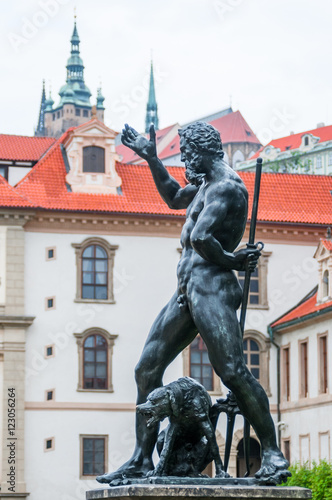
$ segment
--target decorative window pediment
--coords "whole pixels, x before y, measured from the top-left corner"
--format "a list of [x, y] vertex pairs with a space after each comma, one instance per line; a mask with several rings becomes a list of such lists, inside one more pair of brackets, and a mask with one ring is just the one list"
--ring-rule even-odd
[[322, 239], [319, 244], [314, 256], [318, 263], [318, 287], [317, 302], [319, 303], [331, 300], [332, 296], [332, 239]]
[[119, 158], [115, 150], [115, 141], [116, 133], [107, 127], [96, 118], [90, 122], [74, 129], [67, 140], [63, 154], [67, 156], [66, 159], [69, 167], [69, 171], [66, 177], [66, 181], [74, 192], [109, 194], [117, 194], [122, 182], [116, 170], [115, 165]]

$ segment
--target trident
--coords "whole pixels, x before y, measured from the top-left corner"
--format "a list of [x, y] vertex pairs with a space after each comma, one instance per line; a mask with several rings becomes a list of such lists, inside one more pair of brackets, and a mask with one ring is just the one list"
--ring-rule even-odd
[[[217, 400], [218, 411], [227, 413], [227, 422], [226, 439], [224, 459], [224, 470], [227, 472], [233, 435], [234, 425], [236, 415], [241, 413], [239, 409], [234, 395], [230, 391], [225, 399]], [[262, 168], [262, 159], [257, 157], [254, 193], [249, 235], [249, 240], [246, 248], [254, 250], [258, 248], [262, 250], [265, 245], [261, 242], [255, 244], [255, 235], [257, 220], [258, 206], [260, 187]], [[250, 286], [251, 273], [247, 263], [246, 267], [240, 318], [240, 328], [243, 336]], [[245, 477], [250, 476], [250, 465], [249, 461], [250, 445], [250, 422], [244, 417], [244, 428], [243, 433], [244, 453], [246, 465], [246, 470]]]

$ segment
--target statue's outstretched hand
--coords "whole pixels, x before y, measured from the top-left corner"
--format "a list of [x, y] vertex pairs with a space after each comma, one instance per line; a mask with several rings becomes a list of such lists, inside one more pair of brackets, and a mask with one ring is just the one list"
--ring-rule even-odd
[[122, 131], [121, 140], [123, 144], [131, 149], [144, 159], [148, 161], [150, 159], [157, 156], [156, 147], [156, 137], [155, 130], [153, 124], [151, 124], [150, 129], [150, 140], [149, 140], [138, 133], [135, 129], [131, 127], [127, 124], [125, 124], [125, 127]]

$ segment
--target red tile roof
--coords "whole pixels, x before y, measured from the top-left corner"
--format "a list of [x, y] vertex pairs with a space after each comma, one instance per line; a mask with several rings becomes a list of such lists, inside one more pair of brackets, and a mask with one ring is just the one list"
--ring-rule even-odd
[[[234, 143], [246, 143], [261, 144], [241, 114], [240, 111], [235, 111], [208, 122], [212, 125], [220, 132], [221, 138], [223, 144]], [[177, 135], [171, 142], [167, 144], [163, 150], [158, 153], [159, 159], [165, 159], [180, 153], [179, 136]], [[116, 149], [118, 153], [122, 155], [124, 163], [136, 162], [140, 157], [124, 146], [119, 144]], [[158, 135], [164, 137], [173, 127], [174, 125], [164, 129], [157, 131], [157, 144], [158, 142]]]
[[[120, 144], [116, 146], [116, 152], [122, 157], [121, 161], [124, 163], [131, 163], [139, 161], [142, 162], [144, 161], [135, 153], [130, 149], [122, 144]], [[175, 125], [174, 124], [172, 125], [167, 127], [156, 131], [156, 142], [157, 146], [160, 141], [173, 129]]]
[[[219, 131], [223, 145], [230, 143], [240, 143], [244, 142], [248, 143], [261, 144], [252, 130], [244, 119], [239, 110], [225, 115], [215, 120], [208, 122]], [[171, 143], [166, 146], [164, 150], [159, 153], [160, 159], [165, 159], [180, 153], [179, 136], [176, 136]]]
[[263, 147], [252, 156], [250, 160], [255, 158], [259, 156], [261, 151], [268, 146], [272, 146], [275, 148], [279, 148], [281, 152], [288, 150], [296, 149], [300, 147], [303, 135], [307, 134], [311, 134], [316, 137], [320, 137], [318, 143], [320, 143], [332, 140], [332, 125], [330, 125], [295, 134], [284, 137], [270, 141], [267, 145]]
[[32, 137], [0, 134], [0, 159], [3, 160], [30, 161], [38, 161], [43, 154], [55, 143], [55, 139], [46, 137]]
[[34, 207], [34, 204], [26, 199], [23, 195], [20, 194], [11, 186], [8, 183], [1, 175], [0, 177], [0, 206], [3, 207], [31, 208]]
[[[68, 191], [66, 185], [66, 171], [60, 145], [67, 140], [70, 131], [67, 131], [49, 150], [24, 178], [17, 185], [15, 191], [36, 206], [46, 209], [76, 211], [89, 211], [170, 215], [185, 215], [185, 210], [178, 211], [170, 210], [160, 197], [155, 186], [148, 166], [143, 164], [136, 165], [117, 163], [116, 168], [122, 180], [122, 195], [73, 193]], [[320, 224], [327, 225], [331, 224], [332, 202], [332, 176], [296, 174], [263, 173], [262, 176], [258, 220], [263, 221], [314, 224]], [[251, 205], [254, 188], [255, 172], [241, 172], [240, 174], [249, 192], [249, 200]], [[185, 184], [184, 168], [180, 167], [168, 167], [170, 173], [183, 187]]]
[[327, 250], [332, 251], [332, 240], [321, 240], [322, 243]]
[[324, 311], [326, 309], [332, 308], [332, 300], [319, 304], [317, 304], [317, 285], [304, 299], [292, 309], [285, 314], [270, 325], [272, 329], [276, 329], [277, 326], [279, 331], [284, 327], [288, 326], [289, 322], [295, 323], [299, 321], [303, 321], [307, 317], [309, 317], [315, 313], [319, 314], [320, 311]]

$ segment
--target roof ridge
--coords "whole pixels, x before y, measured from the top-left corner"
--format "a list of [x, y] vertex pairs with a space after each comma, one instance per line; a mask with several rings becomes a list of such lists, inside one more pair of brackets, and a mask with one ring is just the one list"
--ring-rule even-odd
[[51, 145], [48, 149], [41, 157], [37, 162], [25, 176], [15, 185], [15, 189], [19, 187], [37, 170], [40, 165], [44, 163], [46, 160], [56, 148], [59, 144], [62, 144], [64, 140], [69, 134], [72, 131], [73, 127], [66, 131], [57, 139], [55, 143]]
[[[4, 186], [16, 196], [29, 203], [34, 207], [38, 208], [38, 205], [37, 205], [23, 194], [17, 191], [16, 190], [13, 186], [11, 186], [5, 178], [1, 175], [0, 176], [0, 183]], [[1, 200], [0, 202], [0, 207], [1, 205]]]
[[300, 306], [306, 302], [316, 294], [318, 290], [318, 283], [314, 288], [307, 293], [299, 302], [287, 311], [274, 320], [273, 322], [268, 325], [268, 328], [273, 328], [274, 325], [284, 317], [291, 313], [293, 311]]

